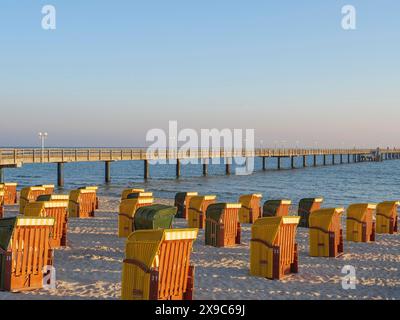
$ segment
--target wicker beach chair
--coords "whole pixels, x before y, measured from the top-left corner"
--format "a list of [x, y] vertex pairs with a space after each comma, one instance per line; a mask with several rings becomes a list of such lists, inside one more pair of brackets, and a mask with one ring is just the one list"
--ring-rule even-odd
[[337, 257], [343, 254], [343, 239], [341, 223], [341, 216], [344, 212], [344, 208], [327, 208], [317, 210], [310, 213], [309, 221], [310, 247], [310, 256], [317, 257]]
[[53, 194], [55, 187], [55, 186], [51, 184], [46, 184], [48, 185], [36, 185], [36, 187], [41, 187], [45, 188], [45, 194]]
[[4, 204], [5, 192], [4, 190], [0, 190], [0, 218], [3, 218], [4, 214]]
[[289, 214], [289, 210], [291, 205], [291, 200], [281, 199], [277, 200], [268, 200], [264, 203], [263, 208], [263, 217], [287, 216]]
[[20, 193], [20, 201], [19, 213], [22, 214], [24, 213], [24, 209], [26, 204], [31, 202], [35, 202], [37, 200], [38, 196], [46, 194], [46, 189], [43, 187], [33, 186], [35, 187], [27, 187], [22, 189]]
[[94, 217], [96, 206], [97, 198], [95, 190], [87, 189], [79, 189], [77, 190], [72, 190], [69, 195], [69, 202], [68, 209], [69, 217], [83, 218], [87, 218]]
[[378, 204], [376, 210], [376, 233], [385, 234], [393, 234], [398, 232], [398, 214], [397, 209], [400, 204], [400, 201], [386, 201]]
[[10, 218], [0, 219], [0, 290], [13, 291], [19, 291], [43, 288], [43, 275], [45, 266], [52, 265], [53, 261], [53, 253], [49, 243], [51, 231], [54, 224], [54, 219], [48, 218], [33, 218], [20, 217], [16, 218]]
[[4, 190], [5, 194], [4, 195], [4, 204], [7, 205], [13, 205], [18, 203], [17, 198], [17, 183], [1, 183], [0, 186], [0, 190]]
[[119, 207], [118, 224], [118, 237], [128, 237], [133, 231], [133, 219], [137, 209], [144, 206], [148, 206], [153, 204], [154, 199], [151, 197], [142, 197], [134, 199], [126, 199], [122, 200]]
[[261, 217], [261, 207], [260, 203], [262, 198], [262, 194], [250, 194], [248, 195], [243, 195], [239, 197], [239, 202], [242, 206], [239, 210], [239, 222], [242, 223], [254, 223], [257, 219]]
[[241, 243], [241, 229], [238, 217], [239, 210], [241, 207], [241, 203], [216, 203], [208, 206], [206, 213], [205, 236], [205, 245], [208, 245], [216, 247], [220, 247], [233, 246]]
[[192, 250], [193, 242], [197, 236], [197, 229], [175, 229], [173, 230], [163, 229], [157, 230], [141, 230], [133, 232], [127, 239], [122, 274], [122, 290], [121, 295], [123, 300], [192, 300], [193, 296], [194, 280], [194, 267], [190, 265], [190, 257]]
[[67, 201], [68, 203], [69, 199], [69, 195], [59, 194], [45, 194], [47, 195], [42, 195], [38, 196], [37, 200], [35, 201], [40, 202], [45, 201], [43, 202], [52, 201], [59, 201], [63, 202]]
[[176, 215], [177, 207], [160, 204], [154, 204], [144, 207], [138, 208], [133, 218], [133, 230], [163, 229], [171, 229], [172, 227], [173, 219]]
[[38, 202], [30, 203], [25, 206], [24, 213], [24, 217], [29, 217], [54, 218], [54, 225], [50, 239], [50, 244], [51, 248], [55, 248], [64, 247], [67, 245], [67, 222], [68, 220], [67, 215], [68, 201], [50, 201], [46, 202]]
[[299, 225], [299, 227], [309, 228], [309, 218], [310, 212], [317, 210], [319, 210], [323, 201], [323, 198], [319, 197], [320, 198], [304, 198], [299, 201], [298, 212], [298, 214], [301, 218]]
[[153, 193], [151, 192], [132, 192], [127, 195], [127, 199], [131, 199], [146, 198], [153, 198]]
[[128, 195], [132, 193], [141, 192], [145, 192], [145, 190], [144, 189], [130, 188], [128, 189], [124, 189], [121, 195], [121, 201], [127, 199]]
[[97, 186], [83, 186], [85, 187], [81, 187], [77, 189], [84, 190], [90, 190], [95, 192], [96, 196], [94, 200], [93, 199], [94, 203], [93, 201], [95, 208], [95, 210], [99, 209], [99, 200], [97, 196], [97, 192], [98, 188]]
[[197, 196], [199, 194], [196, 192], [179, 192], [175, 194], [174, 204], [177, 208], [177, 213], [176, 217], [178, 218], [182, 218], [187, 219], [188, 217], [189, 205], [190, 201], [193, 196]]
[[289, 216], [283, 216], [279, 217], [269, 217], [257, 219], [252, 226], [250, 246], [250, 275], [273, 279], [280, 279], [289, 274], [298, 272], [298, 255], [297, 244], [295, 240], [297, 226], [301, 217]]
[[216, 195], [208, 195], [204, 196], [193, 196], [189, 202], [188, 219], [188, 228], [196, 228], [203, 229], [205, 226], [206, 211], [208, 206], [216, 201]]
[[354, 204], [350, 205], [347, 209], [346, 226], [346, 240], [356, 242], [364, 242], [375, 241], [375, 221], [373, 221], [373, 215], [376, 208], [376, 204], [363, 203], [358, 204]]

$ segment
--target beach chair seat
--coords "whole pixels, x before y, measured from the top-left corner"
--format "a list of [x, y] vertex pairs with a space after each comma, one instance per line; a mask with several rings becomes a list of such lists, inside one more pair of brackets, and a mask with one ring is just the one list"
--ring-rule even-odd
[[291, 205], [291, 200], [283, 199], [281, 199], [277, 200], [266, 200], [263, 206], [263, 217], [287, 216], [289, 214], [289, 210]]
[[177, 208], [177, 213], [176, 217], [178, 218], [182, 218], [187, 219], [188, 217], [189, 206], [190, 200], [193, 196], [197, 196], [199, 194], [196, 192], [179, 192], [175, 194], [174, 204]]
[[24, 216], [29, 217], [54, 218], [54, 225], [50, 239], [50, 244], [51, 248], [55, 248], [64, 247], [67, 245], [67, 237], [68, 205], [68, 201], [49, 201], [45, 202], [41, 201], [27, 204], [24, 210]]
[[47, 195], [42, 195], [38, 196], [38, 197], [36, 201], [37, 202], [45, 201], [43, 202], [52, 201], [59, 201], [63, 202], [67, 201], [68, 203], [69, 199], [69, 195], [59, 194], [45, 194]]
[[4, 190], [0, 190], [0, 218], [3, 218], [4, 214], [4, 200], [5, 194]]
[[189, 204], [188, 217], [188, 228], [197, 228], [202, 229], [205, 227], [206, 211], [208, 206], [216, 201], [216, 195], [207, 195], [205, 196], [193, 196], [190, 200]]
[[53, 184], [47, 184], [45, 185], [36, 185], [37, 187], [41, 187], [45, 188], [45, 194], [53, 194], [55, 187]]
[[176, 216], [177, 207], [160, 204], [152, 204], [152, 205], [141, 207], [137, 209], [135, 214], [133, 218], [133, 230], [163, 229], [172, 229], [173, 218]]
[[216, 247], [220, 247], [233, 246], [241, 243], [241, 227], [238, 218], [239, 210], [241, 207], [241, 203], [217, 203], [209, 205], [206, 211], [205, 238], [205, 245], [208, 245]]
[[43, 279], [44, 267], [53, 265], [53, 252], [49, 242], [51, 235], [51, 231], [54, 225], [54, 219], [50, 218], [34, 218], [20, 217], [16, 218], [8, 218], [0, 219], [0, 290], [11, 291], [19, 291], [43, 288]]
[[190, 257], [192, 250], [193, 242], [197, 236], [197, 229], [159, 229], [157, 230], [141, 230], [133, 232], [127, 239], [125, 254], [125, 259], [123, 260], [121, 296], [123, 300], [192, 300], [193, 296], [194, 282], [194, 268], [190, 263]]
[[154, 199], [151, 197], [145, 197], [141, 198], [131, 199], [126, 199], [122, 200], [119, 207], [118, 224], [118, 237], [128, 237], [133, 231], [133, 219], [137, 209], [144, 206], [148, 206], [153, 204]]
[[299, 227], [309, 228], [309, 218], [310, 212], [320, 209], [323, 202], [323, 197], [318, 197], [320, 198], [304, 198], [299, 201], [298, 212], [298, 216], [302, 217], [301, 218], [300, 220]]
[[239, 222], [242, 223], [254, 223], [257, 219], [261, 217], [261, 207], [260, 202], [262, 198], [262, 194], [250, 194], [248, 195], [243, 195], [239, 197], [239, 202], [242, 206], [239, 210]]
[[46, 190], [44, 187], [34, 186], [32, 187], [26, 187], [21, 190], [20, 195], [20, 203], [19, 212], [20, 214], [24, 214], [24, 209], [27, 203], [34, 202], [37, 200], [38, 196], [46, 194]]
[[289, 274], [298, 272], [298, 255], [297, 244], [295, 240], [296, 232], [300, 217], [292, 216], [281, 216], [279, 217], [268, 217], [257, 219], [252, 226], [251, 232], [250, 249], [250, 275], [255, 276], [271, 279], [280, 279]]
[[17, 183], [0, 183], [0, 190], [4, 190], [4, 204], [7, 205], [13, 205], [18, 203], [17, 196]]
[[328, 208], [324, 209], [321, 209], [311, 212], [309, 218], [309, 234], [310, 256], [317, 257], [337, 257], [343, 254], [343, 233], [341, 225], [341, 216], [344, 212], [344, 208]]
[[385, 201], [378, 204], [376, 210], [376, 233], [385, 234], [393, 234], [398, 232], [398, 214], [397, 210], [400, 203], [399, 201]]
[[375, 221], [373, 221], [373, 216], [376, 208], [376, 204], [363, 203], [358, 204], [352, 204], [347, 208], [346, 227], [346, 240], [356, 242], [364, 242], [375, 241]]
[[127, 199], [128, 195], [132, 193], [140, 192], [141, 193], [145, 192], [145, 190], [144, 189], [130, 188], [128, 189], [124, 189], [121, 195], [121, 201]]
[[94, 217], [95, 212], [96, 208], [96, 202], [97, 200], [96, 191], [91, 189], [78, 189], [76, 190], [72, 190], [69, 195], [69, 200], [68, 211], [69, 217], [84, 218], [89, 218]]

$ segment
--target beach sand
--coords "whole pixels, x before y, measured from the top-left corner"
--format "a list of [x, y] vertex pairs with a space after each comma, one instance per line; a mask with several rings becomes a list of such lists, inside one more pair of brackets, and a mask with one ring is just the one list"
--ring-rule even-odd
[[[204, 245], [204, 231], [200, 231], [192, 255], [192, 263], [196, 266], [194, 299], [380, 299], [400, 299], [400, 235], [378, 235], [375, 243], [358, 243], [344, 242], [345, 254], [339, 258], [313, 258], [308, 256], [308, 229], [298, 228], [297, 239], [299, 246], [299, 273], [288, 277], [280, 282], [249, 276], [249, 242], [251, 225], [244, 224], [242, 228], [242, 245], [229, 248], [215, 248]], [[0, 300], [11, 299], [120, 299], [122, 261], [124, 256], [125, 239], [117, 238], [117, 215], [119, 203], [119, 198], [100, 197], [100, 208], [96, 213], [96, 217], [89, 219], [69, 219], [68, 234], [68, 247], [55, 250], [55, 261], [57, 288], [53, 290], [40, 290], [18, 293], [0, 292]], [[357, 284], [355, 289], [346, 290], [342, 288], [342, 269], [346, 264], [356, 267]], [[17, 206], [8, 206], [6, 210], [6, 217], [17, 215]], [[175, 219], [174, 227], [186, 227], [186, 221], [182, 219]], [[157, 199], [157, 203], [173, 204], [171, 199]]]

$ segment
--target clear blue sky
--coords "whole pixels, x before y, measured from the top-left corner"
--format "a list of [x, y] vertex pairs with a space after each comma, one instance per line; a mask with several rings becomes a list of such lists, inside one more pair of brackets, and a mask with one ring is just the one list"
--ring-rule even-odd
[[[148, 129], [167, 126], [168, 120], [178, 120], [180, 128], [255, 128], [258, 141], [262, 139], [265, 145], [273, 145], [275, 140], [285, 140], [287, 145], [314, 145], [316, 140], [320, 146], [355, 146], [398, 145], [400, 110], [400, 2], [396, 0], [337, 0], [271, 1], [207, 0], [197, 1], [67, 0], [29, 1], [2, 0], [0, 4], [0, 146], [39, 145], [38, 130], [49, 131], [48, 145], [79, 146], [142, 146]], [[44, 4], [53, 4], [57, 10], [57, 30], [45, 32], [41, 27], [41, 9]], [[344, 31], [341, 27], [341, 7], [350, 3], [357, 8], [357, 31]]]

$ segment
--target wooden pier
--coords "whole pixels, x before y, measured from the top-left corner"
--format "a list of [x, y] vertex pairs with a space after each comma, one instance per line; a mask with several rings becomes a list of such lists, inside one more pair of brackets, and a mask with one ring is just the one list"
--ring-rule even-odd
[[48, 148], [44, 149], [0, 149], [0, 182], [3, 181], [3, 168], [11, 168], [20, 167], [25, 164], [32, 164], [53, 163], [57, 164], [57, 181], [59, 186], [64, 186], [64, 164], [74, 162], [105, 162], [105, 183], [111, 182], [111, 162], [120, 161], [144, 161], [144, 179], [148, 179], [150, 175], [150, 160], [173, 160], [176, 165], [176, 177], [181, 176], [181, 160], [188, 159], [198, 159], [203, 167], [203, 175], [207, 176], [210, 159], [220, 158], [225, 165], [227, 175], [231, 174], [232, 158], [262, 158], [262, 169], [266, 171], [266, 158], [277, 158], [277, 170], [282, 168], [281, 159], [290, 158], [290, 168], [295, 168], [295, 158], [302, 158], [303, 168], [308, 165], [308, 159], [312, 159], [312, 166], [318, 166], [317, 157], [322, 156], [322, 165], [334, 164], [355, 163], [369, 161], [379, 161], [395, 159], [400, 159], [400, 149], [276, 149], [258, 148], [253, 150], [193, 149], [182, 152], [175, 150], [149, 151], [148, 149], [142, 148], [121, 149], [113, 148], [79, 148], [75, 149]]

